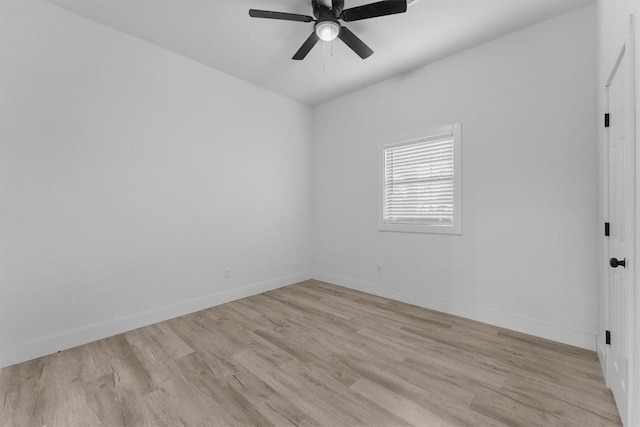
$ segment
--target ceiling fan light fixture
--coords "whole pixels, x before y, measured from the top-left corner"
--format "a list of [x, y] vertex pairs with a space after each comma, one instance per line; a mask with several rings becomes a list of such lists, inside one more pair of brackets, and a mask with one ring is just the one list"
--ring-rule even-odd
[[315, 31], [317, 35], [321, 40], [326, 41], [331, 41], [335, 39], [338, 35], [340, 31], [340, 25], [336, 22], [328, 20], [326, 21], [318, 22], [315, 27]]

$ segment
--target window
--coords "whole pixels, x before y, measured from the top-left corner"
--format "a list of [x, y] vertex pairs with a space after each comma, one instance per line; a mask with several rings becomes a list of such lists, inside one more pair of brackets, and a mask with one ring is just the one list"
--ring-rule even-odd
[[383, 145], [381, 155], [381, 210], [379, 224], [379, 230], [385, 231], [461, 234], [461, 125], [457, 123], [427, 131], [423, 137], [403, 142]]

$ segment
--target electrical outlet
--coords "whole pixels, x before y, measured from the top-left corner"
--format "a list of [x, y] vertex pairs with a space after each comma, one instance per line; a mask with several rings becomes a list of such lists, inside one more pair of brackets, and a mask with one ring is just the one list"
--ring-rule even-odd
[[224, 278], [226, 279], [231, 278], [231, 272], [230, 268], [225, 268], [224, 271]]
[[380, 274], [382, 273], [382, 265], [378, 264], [377, 267], [377, 273]]

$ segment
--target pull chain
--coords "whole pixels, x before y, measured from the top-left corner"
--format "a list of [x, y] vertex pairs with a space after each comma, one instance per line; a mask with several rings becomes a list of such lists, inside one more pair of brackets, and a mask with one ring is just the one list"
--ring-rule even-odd
[[323, 51], [323, 74], [325, 71], [325, 44], [327, 43], [323, 42], [322, 41]]

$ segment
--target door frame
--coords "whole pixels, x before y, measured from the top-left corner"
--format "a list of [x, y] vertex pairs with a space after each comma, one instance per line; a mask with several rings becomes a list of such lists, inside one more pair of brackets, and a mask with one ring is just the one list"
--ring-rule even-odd
[[[640, 267], [640, 214], [640, 145], [638, 139], [638, 128], [640, 124], [640, 118], [638, 114], [638, 98], [640, 79], [637, 74], [640, 70], [637, 61], [637, 28], [636, 17], [632, 13], [629, 17], [629, 30], [627, 34], [627, 41], [630, 51], [630, 85], [632, 89], [631, 106], [631, 135], [634, 142], [635, 162], [635, 180], [634, 184], [635, 204], [634, 214], [635, 218], [634, 266]], [[630, 415], [631, 425], [640, 425], [640, 337], [637, 336], [640, 332], [640, 275], [635, 267], [634, 285], [635, 304], [633, 304], [634, 311], [631, 324], [631, 331], [634, 341], [631, 351], [630, 406]]]
[[[637, 107], [638, 82], [636, 75], [635, 16], [629, 14], [628, 31], [607, 79], [605, 86], [605, 108], [609, 112], [609, 87], [624, 55], [628, 55], [629, 81], [632, 92], [630, 107], [631, 111], [631, 132], [630, 139], [634, 145], [633, 154], [635, 158], [631, 193], [633, 198], [632, 204], [634, 211], [634, 229], [635, 235], [629, 240], [634, 245], [632, 262], [634, 263], [630, 280], [632, 288], [632, 310], [628, 336], [630, 348], [629, 365], [628, 410], [628, 419], [631, 426], [640, 425], [640, 339], [636, 338], [640, 330], [640, 292], [636, 267], [640, 265], [640, 219], [638, 215], [640, 211], [640, 156], [640, 147], [638, 147], [637, 128], [638, 124]], [[609, 287], [610, 277], [608, 264], [610, 244], [609, 240], [605, 239], [604, 247], [605, 261], [607, 272], [604, 276], [604, 289], [606, 330], [610, 330], [611, 320]], [[605, 216], [609, 221], [609, 132], [605, 131], [605, 148], [604, 174], [605, 184], [604, 188]], [[610, 385], [611, 363], [609, 346], [603, 345], [606, 361], [603, 367], [606, 384]]]

